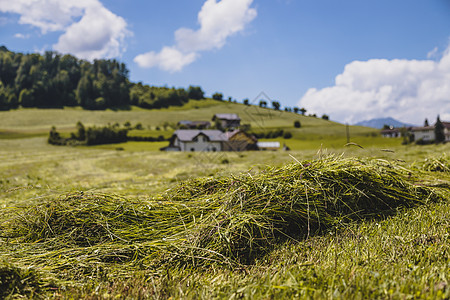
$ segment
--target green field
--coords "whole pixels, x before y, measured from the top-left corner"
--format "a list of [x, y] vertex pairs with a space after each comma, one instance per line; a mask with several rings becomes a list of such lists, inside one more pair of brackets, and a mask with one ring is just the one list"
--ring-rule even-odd
[[[76, 122], [80, 121], [86, 126], [103, 126], [117, 123], [121, 125], [128, 121], [133, 125], [141, 123], [144, 129], [142, 133], [136, 132], [131, 134], [169, 137], [172, 133], [177, 122], [183, 120], [191, 120], [195, 121], [202, 120], [210, 121], [213, 115], [217, 113], [237, 113], [242, 119], [241, 124], [251, 124], [251, 131], [259, 133], [279, 129], [291, 132], [294, 137], [286, 140], [277, 139], [289, 146], [292, 150], [316, 149], [320, 147], [338, 149], [347, 143], [346, 126], [338, 123], [293, 113], [277, 111], [256, 106], [246, 106], [241, 104], [209, 100], [191, 101], [184, 106], [157, 110], [149, 110], [133, 107], [129, 110], [119, 111], [108, 110], [104, 111], [86, 111], [79, 108], [51, 109], [22, 109], [5, 112], [0, 112], [0, 139], [12, 137], [16, 138], [42, 135], [47, 135], [51, 127], [55, 125], [59, 132], [65, 132], [74, 131]], [[401, 140], [380, 138], [377, 130], [365, 127], [350, 126], [350, 140], [366, 147], [374, 146], [387, 147], [400, 144]], [[294, 128], [293, 123], [297, 120], [301, 122], [302, 128]]]
[[[27, 109], [0, 113], [0, 297], [67, 299], [207, 299], [220, 298], [271, 299], [276, 298], [329, 299], [448, 299], [450, 295], [450, 184], [449, 161], [450, 145], [402, 146], [400, 140], [373, 137], [374, 129], [350, 126], [351, 141], [361, 146], [347, 145], [344, 125], [315, 118], [234, 104], [211, 101], [191, 102], [185, 107], [151, 111], [133, 108], [129, 111], [84, 111], [79, 109], [49, 110]], [[89, 147], [52, 146], [47, 144], [47, 132], [53, 124], [62, 131], [71, 131], [78, 120], [89, 125], [142, 123], [147, 133], [171, 134], [162, 128], [165, 122], [172, 123], [185, 119], [209, 120], [213, 113], [239, 113], [244, 123], [251, 123], [253, 129], [268, 130], [279, 128], [292, 131], [293, 139], [276, 139], [291, 147], [294, 151], [223, 153], [168, 153], [157, 151], [168, 142], [137, 142]], [[293, 129], [294, 120], [300, 120], [302, 128]], [[333, 207], [331, 214], [325, 216], [319, 210], [327, 211]], [[307, 199], [306, 205], [294, 199]], [[332, 201], [324, 207], [321, 200]]]

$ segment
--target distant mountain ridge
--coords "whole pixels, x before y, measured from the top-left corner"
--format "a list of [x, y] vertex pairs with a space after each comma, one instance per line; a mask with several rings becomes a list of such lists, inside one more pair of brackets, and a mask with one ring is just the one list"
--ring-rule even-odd
[[368, 120], [361, 121], [355, 124], [356, 125], [370, 127], [380, 129], [382, 129], [384, 125], [387, 125], [392, 126], [397, 128], [406, 126], [404, 127], [416, 126], [416, 125], [405, 123], [397, 120], [391, 117], [388, 117], [384, 118], [376, 118]]

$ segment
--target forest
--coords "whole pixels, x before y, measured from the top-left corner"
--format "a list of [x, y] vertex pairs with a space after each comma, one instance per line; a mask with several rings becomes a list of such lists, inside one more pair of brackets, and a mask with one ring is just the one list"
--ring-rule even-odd
[[17, 53], [10, 51], [4, 46], [0, 46], [0, 110], [8, 110], [20, 107], [59, 108], [66, 106], [79, 106], [85, 109], [94, 110], [100, 110], [108, 108], [125, 108], [131, 105], [135, 105], [145, 108], [157, 108], [182, 105], [190, 99], [195, 99], [199, 100], [204, 98], [204, 93], [200, 87], [191, 86], [187, 89], [151, 86], [140, 83], [133, 83], [129, 81], [129, 71], [124, 63], [114, 60], [95, 60], [91, 62], [79, 59], [69, 54], [63, 55], [53, 51], [48, 51], [43, 54], [34, 53], [30, 54]]

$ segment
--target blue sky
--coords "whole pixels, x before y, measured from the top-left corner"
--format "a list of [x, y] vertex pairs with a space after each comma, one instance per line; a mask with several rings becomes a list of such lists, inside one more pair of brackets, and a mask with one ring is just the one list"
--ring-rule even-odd
[[128, 65], [131, 81], [141, 81], [151, 85], [185, 87], [199, 84], [209, 96], [217, 91], [240, 101], [247, 98], [253, 101], [262, 92], [286, 106], [306, 107], [307, 113], [328, 114], [332, 120], [351, 123], [370, 118], [391, 116], [406, 122], [421, 124], [425, 118], [434, 121], [439, 113], [442, 119], [450, 121], [450, 0], [251, 0], [192, 0], [188, 1], [120, 0], [0, 0], [0, 43], [17, 52], [56, 50], [63, 53], [69, 52], [81, 58], [117, 58]]

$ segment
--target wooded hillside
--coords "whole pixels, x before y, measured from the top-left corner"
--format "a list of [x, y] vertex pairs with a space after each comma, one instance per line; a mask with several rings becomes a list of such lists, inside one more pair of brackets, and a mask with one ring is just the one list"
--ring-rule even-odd
[[120, 63], [116, 60], [95, 60], [91, 62], [78, 59], [71, 55], [64, 55], [51, 51], [46, 51], [43, 55], [35, 53], [27, 54], [11, 52], [4, 46], [0, 46], [0, 110], [7, 110], [19, 107], [49, 107], [80, 106], [86, 109], [102, 109], [114, 107], [125, 107], [131, 104], [147, 108], [156, 108], [180, 105], [185, 103], [190, 99], [203, 99], [203, 92], [200, 87], [189, 86], [190, 89], [147, 86], [141, 83], [135, 84], [129, 81], [129, 71], [124, 63]]

